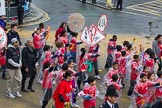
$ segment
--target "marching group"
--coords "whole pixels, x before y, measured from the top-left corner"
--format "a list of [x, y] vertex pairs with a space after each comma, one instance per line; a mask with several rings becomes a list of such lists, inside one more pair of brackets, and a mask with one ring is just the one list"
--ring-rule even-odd
[[[46, 107], [51, 97], [54, 101], [53, 105], [57, 108], [70, 108], [70, 106], [79, 107], [76, 103], [77, 96], [83, 97], [83, 104], [84, 108], [96, 108], [96, 81], [101, 79], [99, 73], [98, 62], [100, 43], [93, 46], [84, 47], [79, 50], [80, 52], [79, 59], [76, 59], [77, 51], [77, 46], [83, 43], [77, 40], [78, 33], [71, 31], [65, 21], [62, 23], [55, 33], [55, 41], [53, 46], [47, 45], [46, 41], [47, 37], [49, 31], [44, 28], [44, 24], [40, 23], [31, 36], [33, 38], [27, 40], [23, 48], [19, 35], [17, 31], [17, 25], [13, 24], [11, 26], [11, 30], [7, 32], [8, 43], [7, 46], [0, 50], [0, 61], [2, 76], [3, 79], [7, 79], [7, 96], [10, 98], [22, 97], [20, 90], [23, 92], [35, 92], [33, 85], [34, 80], [36, 76], [37, 70], [39, 71], [37, 75], [37, 81], [42, 84], [43, 93], [41, 102], [42, 108]], [[104, 77], [104, 83], [106, 91], [104, 101], [100, 108], [119, 108], [118, 99], [120, 96], [119, 92], [125, 87], [127, 80], [131, 83], [127, 95], [130, 96], [135, 97], [136, 107], [139, 108], [161, 108], [156, 106], [162, 104], [162, 69], [161, 71], [162, 64], [161, 60], [162, 52], [162, 35], [160, 34], [156, 36], [153, 42], [153, 47], [145, 49], [140, 45], [139, 47], [140, 51], [140, 54], [137, 53], [136, 48], [133, 47], [133, 44], [126, 40], [123, 43], [123, 45], [118, 45], [117, 40], [117, 36], [113, 35], [112, 39], [109, 40], [107, 48], [107, 58], [105, 68], [108, 68], [108, 72]], [[88, 71], [95, 71], [95, 76], [87, 76], [86, 73]], [[151, 88], [155, 89], [155, 92], [148, 96], [146, 96], [148, 92]], [[27, 78], [30, 78], [27, 88], [25, 85]], [[158, 69], [156, 69], [156, 64], [158, 64]], [[79, 61], [77, 66], [77, 60]]]

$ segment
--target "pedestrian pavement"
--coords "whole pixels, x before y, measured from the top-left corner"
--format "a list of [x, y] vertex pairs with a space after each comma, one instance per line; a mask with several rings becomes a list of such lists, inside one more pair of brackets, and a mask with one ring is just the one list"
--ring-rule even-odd
[[[32, 4], [31, 5], [30, 10], [28, 14], [24, 16], [23, 23], [24, 24], [20, 26], [26, 26], [33, 25], [38, 22], [44, 22], [48, 20], [49, 18], [48, 14], [44, 11]], [[14, 18], [10, 19], [7, 23], [7, 27], [10, 27], [11, 24], [17, 24], [18, 22], [16, 18]]]
[[[106, 5], [106, 0], [96, 0], [96, 4], [93, 4], [92, 1], [93, 0], [86, 0], [86, 4], [88, 4], [93, 5], [100, 8], [107, 9], [114, 9], [112, 8], [108, 8]], [[75, 0], [81, 2], [83, 1], [81, 0]]]

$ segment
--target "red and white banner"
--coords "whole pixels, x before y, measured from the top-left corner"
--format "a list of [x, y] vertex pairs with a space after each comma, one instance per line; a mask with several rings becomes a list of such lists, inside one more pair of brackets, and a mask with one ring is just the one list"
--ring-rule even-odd
[[0, 26], [0, 49], [3, 49], [1, 48], [6, 47], [7, 43], [7, 36], [3, 28]]

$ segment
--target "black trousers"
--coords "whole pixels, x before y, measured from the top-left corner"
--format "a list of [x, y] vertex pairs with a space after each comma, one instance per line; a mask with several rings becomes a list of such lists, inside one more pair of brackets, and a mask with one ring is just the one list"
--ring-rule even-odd
[[22, 5], [18, 5], [17, 8], [18, 21], [19, 26], [20, 25], [23, 24], [24, 11], [24, 7], [23, 9]]
[[119, 9], [119, 5], [121, 10], [122, 8], [122, 4], [123, 0], [117, 0], [117, 4], [116, 8]]
[[[32, 89], [32, 87], [35, 77], [35, 75], [34, 75], [30, 77], [28, 85], [28, 89]], [[25, 89], [25, 83], [27, 78], [25, 77], [23, 77], [22, 80], [22, 84], [21, 88], [22, 90]]]

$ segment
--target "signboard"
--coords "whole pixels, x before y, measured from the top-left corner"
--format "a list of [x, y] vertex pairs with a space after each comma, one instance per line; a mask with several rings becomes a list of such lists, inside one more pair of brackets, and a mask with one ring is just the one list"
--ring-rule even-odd
[[104, 32], [108, 24], [108, 19], [107, 15], [103, 14], [103, 16], [102, 14], [98, 21], [98, 29], [102, 32]]
[[92, 24], [89, 31], [91, 33], [89, 33], [91, 37], [91, 46], [95, 45], [96, 44], [101, 41], [101, 40], [105, 38], [105, 37], [101, 31], [95, 26], [97, 25]]
[[88, 29], [89, 28], [85, 27], [82, 33], [81, 38], [82, 41], [89, 45], [91, 45], [91, 41]]
[[6, 47], [7, 43], [7, 36], [3, 28], [0, 26], [0, 50], [4, 47]]
[[6, 15], [5, 4], [5, 0], [0, 0], [0, 17], [2, 15]]
[[101, 41], [101, 40], [105, 38], [105, 37], [101, 31], [99, 30], [95, 24], [92, 24], [89, 29], [89, 31], [87, 27], [85, 27], [81, 36], [81, 40], [87, 44], [91, 46], [95, 45], [96, 44]]

